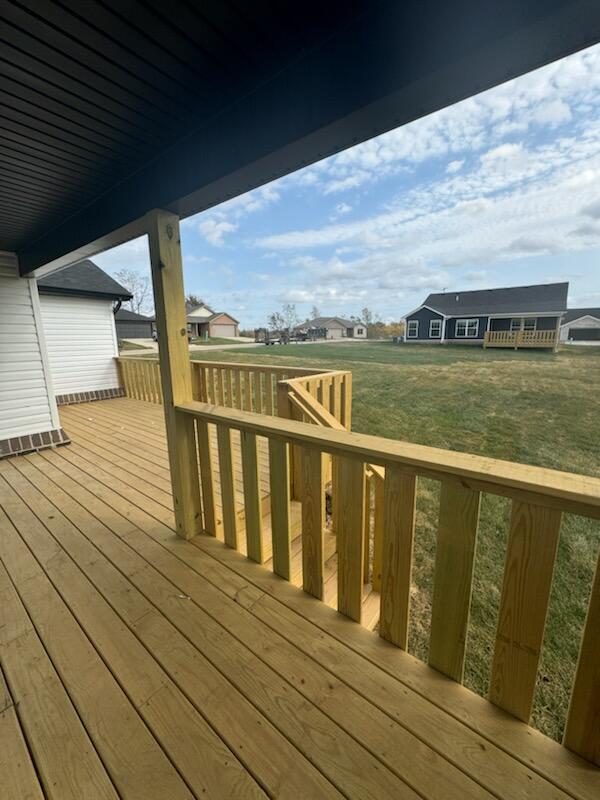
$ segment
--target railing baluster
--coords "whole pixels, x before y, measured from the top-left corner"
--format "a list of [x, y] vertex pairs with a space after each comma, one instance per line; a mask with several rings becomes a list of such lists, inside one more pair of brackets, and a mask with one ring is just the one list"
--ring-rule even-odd
[[590, 598], [570, 705], [563, 744], [571, 750], [600, 766], [600, 726], [598, 722], [600, 709], [600, 553], [599, 555]]
[[338, 563], [338, 611], [356, 621], [361, 622], [363, 580], [363, 552], [365, 489], [365, 468], [362, 462], [352, 458], [338, 457], [337, 471], [340, 494], [338, 501], [339, 520], [337, 531]]
[[258, 563], [263, 563], [262, 528], [262, 516], [256, 435], [246, 431], [240, 431], [244, 497], [247, 552], [248, 558]]
[[429, 665], [456, 681], [462, 683], [463, 677], [467, 634], [472, 587], [474, 560], [480, 504], [480, 493], [464, 487], [459, 483], [442, 482], [440, 500], [439, 523], [435, 564], [429, 656]]
[[381, 595], [380, 636], [403, 649], [407, 650], [413, 544], [414, 534], [416, 491], [416, 476], [394, 466], [386, 466], [384, 493], [384, 518]]
[[373, 474], [369, 469], [364, 469], [365, 500], [363, 506], [363, 583], [368, 583], [369, 577], [371, 530], [371, 495], [372, 485], [374, 478]]
[[376, 474], [374, 482], [374, 500], [373, 523], [373, 554], [372, 577], [372, 587], [374, 591], [381, 592], [382, 564], [383, 536], [384, 520], [384, 479]]
[[323, 459], [322, 453], [316, 449], [302, 448], [301, 466], [302, 470], [302, 485], [301, 489], [302, 511], [302, 544], [303, 588], [306, 592], [318, 598], [323, 599], [324, 584], [323, 575], [324, 566], [323, 543], [323, 534], [325, 522], [324, 476]]
[[235, 400], [234, 407], [239, 410], [243, 409], [242, 402], [242, 390], [241, 371], [237, 368], [235, 371]]
[[225, 406], [224, 397], [224, 381], [223, 368], [218, 367], [216, 371], [217, 373], [216, 380], [217, 378], [217, 392], [216, 403], [221, 406]]
[[265, 372], [264, 376], [265, 384], [266, 413], [270, 416], [274, 415], [273, 414], [273, 395], [272, 372]]
[[217, 437], [220, 473], [221, 499], [224, 539], [225, 543], [230, 547], [237, 549], [237, 515], [235, 499], [235, 487], [232, 460], [231, 431], [227, 426], [217, 425]]
[[256, 413], [263, 413], [262, 390], [261, 371], [254, 371], [254, 397], [255, 409], [254, 409]]
[[215, 371], [212, 366], [207, 368], [207, 402], [211, 404], [216, 405], [215, 387]]
[[342, 409], [341, 422], [347, 430], [351, 430], [352, 402], [352, 373], [347, 372], [343, 377], [341, 388], [341, 407]]
[[530, 717], [546, 618], [561, 521], [561, 511], [519, 501], [513, 503], [504, 574], [501, 604], [498, 621], [489, 695], [491, 701], [523, 721], [528, 722]]
[[244, 374], [244, 410], [251, 412], [252, 410], [252, 382], [251, 373], [250, 369], [247, 369]]
[[203, 509], [204, 528], [205, 532], [216, 537], [217, 529], [217, 525], [214, 490], [213, 468], [211, 446], [209, 429], [207, 421], [201, 420], [197, 420], [197, 432], [199, 463], [200, 469], [202, 503]]
[[233, 380], [232, 369], [228, 369], [226, 377], [227, 377], [227, 400], [226, 405], [230, 408], [235, 408], [235, 404], [233, 394]]
[[291, 541], [290, 518], [290, 484], [289, 461], [289, 446], [284, 440], [269, 438], [269, 463], [270, 485], [271, 520], [273, 556], [273, 572], [289, 581], [291, 577]]

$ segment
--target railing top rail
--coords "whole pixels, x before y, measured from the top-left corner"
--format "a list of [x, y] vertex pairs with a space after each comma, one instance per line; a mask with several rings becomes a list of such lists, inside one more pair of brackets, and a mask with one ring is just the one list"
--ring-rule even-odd
[[465, 486], [494, 494], [518, 498], [600, 520], [600, 478], [575, 474], [475, 455], [322, 427], [280, 418], [275, 419], [250, 412], [244, 412], [196, 402], [191, 402], [177, 406], [177, 410], [211, 422], [272, 437], [281, 437], [298, 445], [317, 448], [330, 454], [353, 456], [369, 463], [400, 466], [421, 476], [442, 480], [458, 480]]
[[[202, 366], [219, 368], [260, 370], [266, 372], [279, 373], [283, 372], [298, 377], [307, 377], [325, 374], [338, 374], [331, 371], [312, 368], [306, 368], [280, 364], [276, 365], [233, 362], [220, 362], [208, 360], [190, 359], [191, 366], [196, 364]], [[117, 357], [117, 360], [121, 360], [129, 362], [136, 361], [146, 362], [158, 361], [158, 354], [153, 354], [153, 357], [147, 356], [138, 357], [134, 356]]]

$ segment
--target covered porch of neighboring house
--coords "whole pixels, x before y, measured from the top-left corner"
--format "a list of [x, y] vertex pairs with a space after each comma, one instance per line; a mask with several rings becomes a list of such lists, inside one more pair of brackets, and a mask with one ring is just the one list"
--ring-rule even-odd
[[[590, 0], [508, 1], [492, 11], [471, 0], [458, 4], [306, 2], [298, 14], [287, 4], [254, 3], [251, 21], [236, 5], [172, 1], [166, 15], [156, 2], [2, 4], [0, 18], [10, 32], [0, 67], [5, 79], [0, 240], [0, 440], [11, 445], [0, 462], [0, 770], [2, 800], [166, 800], [240, 797], [471, 800], [596, 800], [600, 794], [600, 570], [581, 605], [588, 608], [562, 744], [529, 727], [563, 514], [600, 519], [600, 479], [362, 435], [351, 430], [352, 388], [350, 373], [189, 361], [180, 221], [269, 181], [600, 40], [600, 7]], [[57, 407], [34, 279], [136, 237], [148, 237], [160, 359], [120, 361], [123, 397]], [[480, 504], [487, 494], [508, 498], [512, 508], [486, 699], [463, 687]], [[427, 664], [408, 654], [416, 502], [425, 480], [437, 482], [440, 494]], [[213, 220], [207, 234], [219, 245], [224, 220]]]

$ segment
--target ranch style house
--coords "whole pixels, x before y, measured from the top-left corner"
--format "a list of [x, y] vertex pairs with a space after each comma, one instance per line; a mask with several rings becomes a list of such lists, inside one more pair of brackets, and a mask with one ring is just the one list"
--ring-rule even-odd
[[558, 343], [560, 324], [567, 307], [568, 283], [559, 283], [459, 292], [430, 293], [423, 304], [405, 316], [406, 327], [405, 341], [409, 343], [467, 344], [488, 347], [537, 347], [555, 349]]

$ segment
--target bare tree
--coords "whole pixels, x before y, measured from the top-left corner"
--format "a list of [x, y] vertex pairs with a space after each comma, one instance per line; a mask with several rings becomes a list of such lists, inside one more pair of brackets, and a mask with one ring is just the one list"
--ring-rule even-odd
[[198, 296], [192, 293], [187, 295], [185, 299], [186, 308], [186, 312], [188, 313], [195, 308], [206, 303], [204, 300]]
[[317, 306], [315, 305], [314, 304], [311, 310], [311, 319], [315, 319], [320, 317], [320, 312]]
[[152, 300], [152, 292], [150, 279], [149, 275], [133, 269], [122, 269], [114, 273], [115, 279], [125, 287], [133, 295], [132, 299], [128, 302], [131, 310], [138, 314], [146, 314], [151, 312], [153, 307]]
[[282, 331], [285, 327], [285, 320], [280, 312], [274, 312], [268, 316], [268, 326], [270, 330], [275, 331]]
[[285, 304], [282, 309], [282, 314], [284, 321], [285, 325], [284, 325], [287, 330], [290, 330], [299, 324], [299, 319], [296, 310], [296, 306], [293, 304]]

